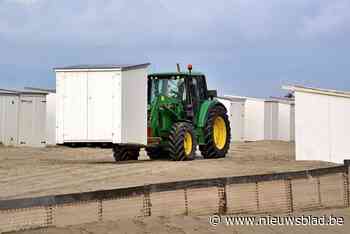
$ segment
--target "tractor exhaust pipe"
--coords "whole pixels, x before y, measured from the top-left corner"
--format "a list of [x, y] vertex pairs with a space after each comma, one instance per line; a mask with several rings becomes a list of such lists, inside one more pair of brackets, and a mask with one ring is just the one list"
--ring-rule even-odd
[[176, 64], [177, 70], [177, 72], [180, 73], [181, 71], [180, 64], [178, 63]]

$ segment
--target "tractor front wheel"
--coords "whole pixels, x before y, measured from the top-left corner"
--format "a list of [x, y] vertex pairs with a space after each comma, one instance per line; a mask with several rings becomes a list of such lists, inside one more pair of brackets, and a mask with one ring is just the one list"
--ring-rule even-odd
[[231, 137], [231, 131], [229, 122], [227, 114], [225, 109], [221, 106], [215, 106], [209, 110], [207, 122], [204, 131], [204, 136], [205, 144], [200, 146], [199, 148], [204, 158], [221, 158], [225, 157], [229, 149]]
[[195, 158], [196, 144], [196, 139], [192, 125], [188, 123], [183, 122], [179, 122], [174, 124], [170, 133], [169, 138], [169, 155], [172, 160], [177, 161], [193, 160]]
[[119, 162], [120, 161], [134, 160], [138, 160], [139, 154], [140, 149], [138, 147], [122, 146], [118, 145], [114, 145], [113, 148], [113, 156], [115, 160], [115, 161]]

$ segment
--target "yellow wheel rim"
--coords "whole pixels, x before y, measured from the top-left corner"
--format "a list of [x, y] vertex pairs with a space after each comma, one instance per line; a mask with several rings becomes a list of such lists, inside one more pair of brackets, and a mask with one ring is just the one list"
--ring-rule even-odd
[[190, 155], [192, 151], [193, 146], [191, 145], [193, 144], [192, 141], [192, 135], [188, 132], [185, 133], [184, 142], [184, 148], [186, 156]]
[[224, 120], [222, 117], [218, 116], [214, 121], [213, 132], [214, 138], [214, 142], [216, 146], [219, 150], [223, 149], [226, 143], [227, 135], [226, 125]]

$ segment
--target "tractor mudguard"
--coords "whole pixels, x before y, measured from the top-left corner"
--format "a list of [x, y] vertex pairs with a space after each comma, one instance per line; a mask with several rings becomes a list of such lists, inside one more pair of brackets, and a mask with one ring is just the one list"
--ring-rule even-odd
[[221, 106], [227, 111], [224, 105], [218, 101], [216, 100], [206, 100], [206, 101], [202, 103], [198, 117], [197, 124], [198, 122], [197, 126], [200, 128], [202, 128], [206, 126], [207, 118], [209, 110], [214, 106]]

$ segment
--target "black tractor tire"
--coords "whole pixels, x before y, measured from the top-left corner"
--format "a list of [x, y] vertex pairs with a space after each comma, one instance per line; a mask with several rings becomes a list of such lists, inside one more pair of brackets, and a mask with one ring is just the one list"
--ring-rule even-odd
[[[193, 127], [190, 123], [182, 122], [178, 122], [180, 123], [175, 123], [172, 128], [169, 135], [169, 142], [168, 146], [169, 156], [171, 160], [178, 161], [192, 160], [195, 158], [196, 146], [196, 136], [194, 132]], [[186, 148], [191, 150], [186, 151], [185, 148], [185, 138], [191, 136], [191, 143], [187, 144], [192, 146], [190, 147]]]
[[113, 156], [116, 162], [123, 161], [134, 160], [138, 160], [139, 154], [140, 149], [137, 147], [124, 146], [114, 145], [113, 148]]
[[[219, 105], [213, 107], [209, 110], [206, 125], [204, 128], [204, 139], [205, 143], [204, 145], [200, 145], [199, 148], [203, 157], [207, 159], [216, 158], [224, 158], [229, 150], [231, 138], [231, 132], [229, 120], [227, 114], [227, 112], [225, 108]], [[226, 141], [223, 147], [219, 148], [217, 146], [214, 140], [214, 123], [217, 117], [221, 117], [224, 121], [226, 129]]]
[[146, 149], [147, 154], [150, 158], [151, 159], [161, 159], [168, 158], [169, 156], [169, 152], [167, 151], [162, 147], [149, 147], [147, 148]]

